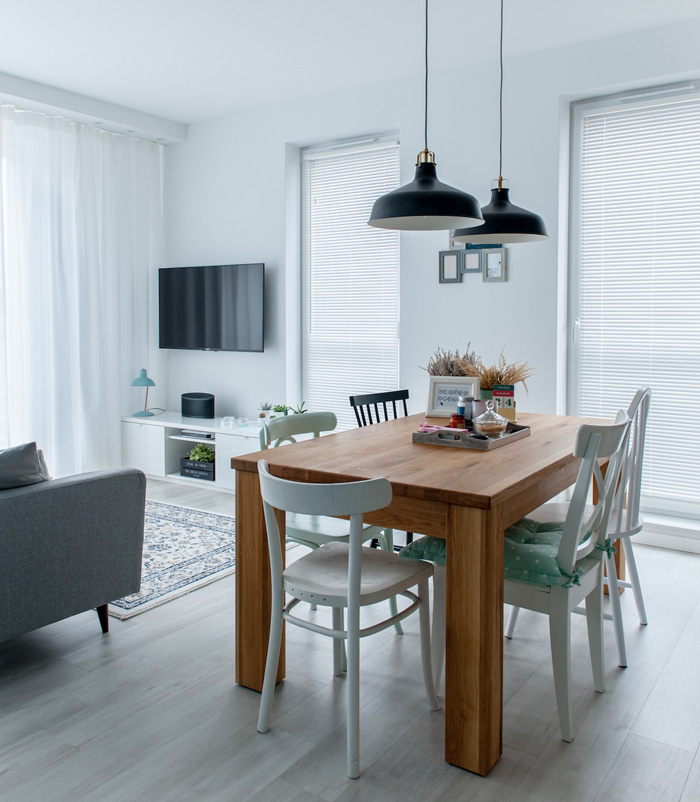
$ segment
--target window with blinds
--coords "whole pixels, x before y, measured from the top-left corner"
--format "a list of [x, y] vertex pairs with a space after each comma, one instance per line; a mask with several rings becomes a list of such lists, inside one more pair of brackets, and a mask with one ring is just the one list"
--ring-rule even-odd
[[310, 410], [330, 410], [336, 413], [341, 429], [357, 425], [348, 400], [350, 395], [398, 389], [399, 329], [399, 232], [370, 228], [367, 223], [372, 206], [377, 197], [399, 186], [399, 145], [394, 139], [303, 152], [303, 249], [302, 380], [303, 396]]
[[700, 517], [700, 228], [700, 94], [675, 88], [575, 106], [573, 119], [572, 222], [572, 269], [570, 285], [570, 311], [573, 324], [570, 369], [570, 405], [572, 414], [612, 417], [618, 408], [626, 408], [638, 387], [651, 386], [653, 395], [647, 434], [642, 492], [645, 509], [691, 517]]

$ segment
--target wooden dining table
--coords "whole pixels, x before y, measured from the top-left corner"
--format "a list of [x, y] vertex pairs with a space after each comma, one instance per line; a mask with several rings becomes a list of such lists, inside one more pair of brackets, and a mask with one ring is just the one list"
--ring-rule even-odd
[[[487, 451], [413, 443], [412, 436], [426, 416], [415, 415], [231, 459], [236, 475], [236, 681], [241, 685], [261, 691], [268, 643], [271, 598], [269, 561], [256, 461], [265, 457], [273, 474], [295, 481], [325, 483], [384, 477], [390, 481], [394, 495], [390, 506], [366, 515], [366, 522], [446, 539], [445, 761], [484, 776], [498, 760], [502, 750], [504, 529], [575, 482], [579, 462], [572, 454], [576, 428], [595, 419], [539, 414], [518, 414], [518, 424], [530, 427], [530, 436]], [[285, 657], [282, 649], [277, 679], [285, 677]], [[445, 424], [445, 420], [429, 419], [432, 423]]]

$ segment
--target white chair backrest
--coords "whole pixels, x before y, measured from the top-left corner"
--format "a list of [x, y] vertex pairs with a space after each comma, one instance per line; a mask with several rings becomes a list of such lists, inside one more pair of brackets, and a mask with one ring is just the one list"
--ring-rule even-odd
[[265, 450], [270, 447], [276, 447], [286, 442], [295, 443], [294, 435], [307, 434], [312, 434], [315, 439], [321, 432], [334, 431], [337, 425], [337, 418], [333, 412], [322, 411], [290, 415], [273, 418], [262, 427], [259, 435], [261, 450]]
[[258, 462], [258, 468], [268, 540], [273, 581], [279, 581], [283, 572], [282, 553], [282, 541], [275, 510], [313, 515], [350, 516], [350, 544], [349, 575], [359, 593], [360, 552], [363, 540], [363, 513], [388, 507], [392, 498], [391, 482], [382, 478], [346, 483], [316, 484], [292, 481], [273, 476], [265, 459]]
[[620, 480], [616, 494], [608, 531], [611, 537], [622, 534], [633, 534], [641, 530], [642, 522], [640, 507], [641, 485], [646, 429], [651, 397], [651, 388], [644, 388], [637, 391], [628, 409], [627, 415], [631, 420], [627, 447], [623, 453]]
[[[573, 455], [582, 459], [564, 527], [557, 558], [561, 570], [570, 574], [577, 562], [590, 554], [598, 544], [599, 540], [606, 537], [615, 490], [617, 486], [630, 421], [625, 412], [619, 411], [614, 424], [601, 425], [585, 424], [578, 428]], [[598, 494], [598, 499], [590, 514], [586, 515], [586, 507], [589, 502], [591, 488], [594, 484]], [[604, 478], [597, 460], [609, 458]]]

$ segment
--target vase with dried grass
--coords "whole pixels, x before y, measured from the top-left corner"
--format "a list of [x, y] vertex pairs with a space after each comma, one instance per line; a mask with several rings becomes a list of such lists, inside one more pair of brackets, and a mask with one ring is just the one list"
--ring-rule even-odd
[[506, 363], [503, 349], [495, 365], [487, 366], [476, 352], [471, 350], [471, 343], [468, 343], [465, 353], [461, 356], [459, 351], [452, 352], [438, 348], [431, 357], [426, 368], [429, 375], [438, 376], [463, 376], [479, 378], [481, 399], [489, 399], [493, 397], [493, 389], [495, 385], [514, 385], [522, 382], [527, 393], [526, 380], [532, 375], [533, 371], [528, 362], [512, 363]]
[[[507, 363], [503, 351], [502, 351], [496, 364], [487, 367], [479, 357], [478, 364], [478, 374], [480, 381], [480, 393], [482, 399], [493, 399], [493, 390], [495, 385], [514, 385], [522, 382], [527, 393], [526, 380], [532, 375], [533, 371], [528, 362], [512, 363]], [[472, 370], [472, 363], [462, 366], [466, 370]]]

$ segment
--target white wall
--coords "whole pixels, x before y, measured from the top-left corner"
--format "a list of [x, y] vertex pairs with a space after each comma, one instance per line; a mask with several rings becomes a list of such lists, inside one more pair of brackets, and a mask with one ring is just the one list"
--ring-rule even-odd
[[[462, 285], [438, 285], [438, 251], [447, 247], [447, 233], [404, 233], [401, 242], [401, 385], [409, 388], [415, 413], [423, 409], [427, 381], [421, 369], [437, 347], [463, 350], [468, 343], [488, 361], [495, 361], [504, 345], [509, 361], [528, 360], [534, 369], [529, 395], [518, 394], [520, 409], [553, 413], [557, 386], [557, 312], [558, 278], [566, 248], [559, 248], [559, 207], [567, 199], [560, 180], [561, 114], [569, 99], [700, 76], [700, 19], [691, 23], [628, 35], [506, 61], [504, 108], [504, 176], [510, 180], [512, 201], [544, 216], [551, 238], [545, 243], [508, 246], [509, 280], [502, 284], [483, 284], [477, 275], [465, 275]], [[267, 263], [267, 343], [264, 354], [166, 352], [167, 407], [178, 408], [180, 392], [209, 391], [217, 395], [217, 414], [252, 415], [259, 400], [297, 402], [285, 394], [289, 377], [286, 358], [285, 270], [296, 269], [285, 256], [285, 170], [288, 147], [394, 130], [401, 131], [402, 183], [412, 178], [415, 156], [422, 147], [422, 81], [418, 79], [270, 108], [189, 127], [188, 143], [168, 147], [166, 159], [166, 258], [167, 266], [256, 261]], [[431, 77], [428, 147], [435, 151], [440, 179], [488, 201], [491, 181], [498, 173], [498, 76], [496, 63]]]

